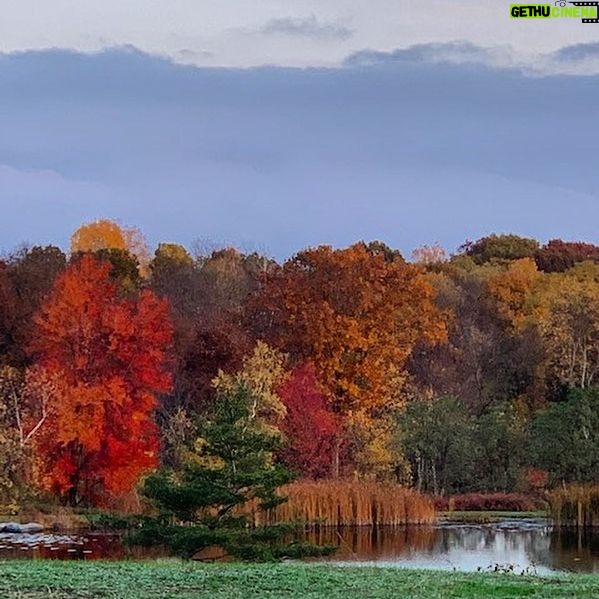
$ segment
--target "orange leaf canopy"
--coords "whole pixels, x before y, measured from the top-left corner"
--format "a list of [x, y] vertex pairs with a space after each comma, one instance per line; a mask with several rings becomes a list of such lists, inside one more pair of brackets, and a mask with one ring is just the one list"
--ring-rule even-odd
[[168, 303], [145, 290], [135, 299], [121, 297], [117, 284], [110, 279], [110, 264], [85, 255], [72, 264], [57, 280], [52, 291], [35, 319], [35, 337], [29, 351], [41, 367], [59, 381], [51, 407], [51, 416], [37, 438], [36, 451], [40, 481], [44, 487], [57, 493], [72, 503], [87, 502], [102, 504], [130, 489], [142, 473], [157, 464], [158, 433], [153, 418], [157, 395], [168, 392], [171, 386], [168, 354], [173, 339]]

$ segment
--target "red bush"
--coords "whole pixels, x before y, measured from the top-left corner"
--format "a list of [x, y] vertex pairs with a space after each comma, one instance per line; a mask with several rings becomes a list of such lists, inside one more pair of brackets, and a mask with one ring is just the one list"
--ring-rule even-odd
[[451, 504], [451, 509], [457, 511], [512, 511], [516, 512], [535, 511], [542, 507], [537, 499], [533, 497], [521, 494], [507, 493], [472, 493], [470, 494], [456, 495], [449, 497], [439, 497], [435, 498], [435, 508], [439, 511], [448, 511]]

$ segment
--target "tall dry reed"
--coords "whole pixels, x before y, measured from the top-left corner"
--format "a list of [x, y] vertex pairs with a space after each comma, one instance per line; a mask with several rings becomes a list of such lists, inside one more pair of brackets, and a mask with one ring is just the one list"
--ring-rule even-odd
[[599, 526], [599, 486], [595, 485], [571, 485], [566, 487], [555, 489], [548, 494], [548, 501], [551, 515], [557, 525], [570, 526], [574, 526], [582, 528]]
[[273, 524], [278, 522], [299, 521], [315, 526], [378, 526], [432, 523], [436, 517], [432, 499], [417, 492], [397, 485], [336, 480], [327, 481], [297, 481], [281, 489], [282, 495], [287, 496], [288, 501], [265, 513], [255, 513], [255, 525]]

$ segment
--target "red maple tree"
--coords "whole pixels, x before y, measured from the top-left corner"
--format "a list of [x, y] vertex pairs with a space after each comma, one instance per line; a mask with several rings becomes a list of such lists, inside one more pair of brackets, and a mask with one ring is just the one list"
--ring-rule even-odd
[[339, 427], [338, 418], [331, 410], [330, 405], [317, 380], [314, 366], [310, 363], [297, 367], [281, 387], [278, 392], [287, 409], [282, 429], [288, 441], [288, 445], [281, 453], [281, 458], [288, 467], [305, 477], [312, 478], [321, 478], [329, 475]]
[[36, 436], [35, 447], [37, 477], [42, 487], [59, 495], [65, 502], [103, 505], [132, 488], [143, 472], [157, 465], [158, 433], [153, 417], [158, 395], [170, 390], [169, 351], [173, 339], [168, 303], [148, 291], [142, 291], [136, 298], [124, 297], [110, 275], [110, 264], [86, 255], [71, 265], [57, 280], [48, 298], [34, 319], [35, 336], [28, 349], [38, 365], [58, 381], [47, 421]]

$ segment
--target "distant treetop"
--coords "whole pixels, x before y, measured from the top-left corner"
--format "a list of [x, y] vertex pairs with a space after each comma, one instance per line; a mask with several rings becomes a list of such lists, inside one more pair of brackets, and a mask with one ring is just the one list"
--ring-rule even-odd
[[569, 242], [558, 239], [551, 240], [536, 253], [535, 258], [538, 269], [547, 272], [563, 272], [571, 268], [577, 263], [585, 261], [591, 261], [599, 263], [599, 246], [590, 243], [580, 242]]
[[100, 250], [126, 250], [137, 258], [143, 269], [149, 263], [149, 254], [146, 242], [141, 232], [136, 227], [125, 228], [113, 221], [106, 219], [100, 219], [83, 225], [76, 230], [71, 237], [71, 250], [72, 254], [89, 252], [94, 253]]
[[492, 234], [474, 242], [468, 241], [458, 249], [461, 253], [471, 257], [474, 262], [479, 265], [491, 262], [505, 262], [525, 258], [533, 258], [541, 246], [535, 239], [521, 237], [513, 234]]

